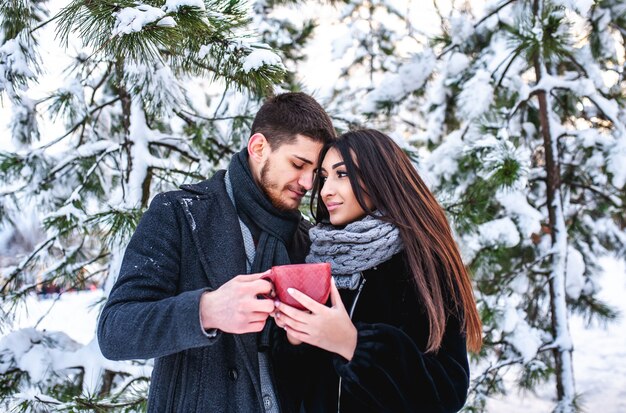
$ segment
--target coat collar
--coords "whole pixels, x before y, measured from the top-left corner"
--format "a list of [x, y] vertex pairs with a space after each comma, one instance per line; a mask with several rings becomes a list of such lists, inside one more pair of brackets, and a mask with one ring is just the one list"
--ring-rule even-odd
[[213, 178], [192, 184], [185, 184], [180, 186], [180, 190], [181, 189], [191, 194], [198, 195], [207, 195], [216, 190], [219, 190], [220, 179], [214, 179], [221, 176], [221, 181], [223, 184], [223, 178], [225, 174], [225, 170], [219, 170], [214, 176]]

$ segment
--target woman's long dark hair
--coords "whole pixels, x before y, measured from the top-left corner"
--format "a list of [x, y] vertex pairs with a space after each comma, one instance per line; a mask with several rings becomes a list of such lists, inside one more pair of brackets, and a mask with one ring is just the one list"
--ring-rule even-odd
[[[408, 265], [412, 273], [417, 293], [424, 305], [429, 321], [430, 332], [426, 352], [436, 352], [440, 347], [450, 314], [458, 318], [467, 338], [467, 346], [471, 351], [478, 352], [482, 344], [482, 325], [476, 306], [469, 274], [463, 263], [448, 222], [443, 210], [417, 173], [409, 158], [393, 140], [384, 134], [375, 130], [354, 130], [346, 133], [324, 147], [320, 155], [320, 166], [329, 149], [334, 148], [338, 150], [345, 163], [348, 176], [357, 201], [366, 213], [370, 215], [376, 210], [382, 213], [381, 219], [392, 223], [398, 227], [404, 244]], [[320, 196], [321, 184], [319, 173], [315, 180], [312, 193], [311, 208], [317, 222], [327, 222], [330, 216]], [[373, 208], [369, 209], [364, 201], [365, 195], [371, 200]]]

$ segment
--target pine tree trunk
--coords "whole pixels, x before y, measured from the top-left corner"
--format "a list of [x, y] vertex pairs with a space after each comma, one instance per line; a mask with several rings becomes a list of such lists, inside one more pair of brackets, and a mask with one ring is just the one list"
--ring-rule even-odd
[[[565, 277], [567, 254], [567, 231], [564, 219], [564, 212], [560, 189], [561, 181], [559, 162], [559, 151], [556, 138], [552, 134], [550, 124], [552, 118], [551, 95], [544, 90], [540, 90], [537, 95], [538, 99], [541, 131], [544, 143], [545, 155], [546, 185], [547, 204], [552, 248], [551, 269], [549, 283], [551, 318], [551, 327], [554, 340], [554, 346], [553, 353], [555, 362], [558, 403], [555, 412], [562, 413], [569, 413], [574, 411], [575, 387], [572, 360], [572, 341], [569, 328], [565, 288]], [[548, 73], [543, 57], [543, 48], [539, 47], [539, 52], [534, 59], [534, 64], [537, 83]], [[536, 21], [541, 22], [543, 5], [541, 0], [536, 0], [534, 10]]]
[[114, 378], [115, 378], [115, 372], [108, 370], [106, 370], [103, 375], [102, 380], [102, 385], [98, 395], [102, 397], [102, 396], [106, 396], [110, 395]]

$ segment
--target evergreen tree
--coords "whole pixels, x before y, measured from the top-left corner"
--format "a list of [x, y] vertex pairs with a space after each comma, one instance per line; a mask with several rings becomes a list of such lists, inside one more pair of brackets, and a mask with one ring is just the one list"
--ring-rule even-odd
[[[315, 18], [310, 18], [302, 11], [306, 5], [288, 0], [257, 0], [253, 6], [253, 19], [262, 41], [274, 49], [281, 59], [286, 68], [286, 76], [279, 86], [286, 91], [305, 91], [309, 92], [299, 79], [298, 70], [300, 63], [309, 58], [305, 48], [314, 37], [318, 23]], [[294, 16], [303, 16], [295, 19]]]
[[434, 66], [435, 58], [431, 53], [414, 53], [427, 45], [427, 38], [421, 31], [413, 17], [423, 5], [414, 2], [401, 3], [388, 0], [372, 0], [359, 2], [346, 1], [336, 3], [337, 19], [331, 26], [335, 34], [332, 44], [333, 65], [339, 66], [339, 79], [330, 84], [329, 110], [336, 114], [335, 119], [340, 130], [368, 122], [368, 126], [388, 130], [394, 137], [405, 136], [415, 130], [417, 102], [423, 86]]
[[[502, 375], [511, 368], [519, 368], [519, 386], [528, 389], [548, 380], [555, 381], [556, 412], [572, 412], [581, 409], [580, 396], [576, 393], [572, 363], [573, 344], [567, 322], [571, 313], [582, 313], [589, 321], [614, 319], [615, 312], [597, 299], [600, 256], [613, 253], [623, 256], [626, 251], [626, 237], [624, 231], [626, 173], [622, 166], [626, 160], [626, 84], [624, 80], [625, 5], [617, 1], [584, 2], [533, 0], [490, 2], [481, 15], [468, 8], [455, 10], [449, 17], [442, 16], [443, 34], [433, 39], [431, 49], [421, 53], [422, 59], [434, 53], [438, 56], [425, 88], [420, 105], [425, 128], [414, 133], [415, 143], [433, 151], [423, 167], [453, 221], [466, 262], [472, 269], [484, 325], [486, 346], [475, 364], [468, 411], [485, 411], [488, 396], [506, 391]], [[379, 86], [370, 93], [380, 110], [394, 102], [384, 96], [385, 89]], [[415, 83], [423, 81], [420, 73]]]
[[[418, 167], [450, 215], [465, 259], [474, 274], [478, 301], [484, 324], [486, 347], [473, 361], [472, 387], [466, 411], [485, 411], [490, 396], [507, 391], [503, 378], [510, 369], [519, 372], [519, 387], [530, 390], [547, 380], [555, 383], [556, 412], [576, 412], [584, 402], [576, 392], [572, 364], [573, 348], [568, 323], [570, 314], [582, 314], [589, 322], [613, 320], [615, 312], [597, 298], [600, 255], [626, 253], [626, 235], [624, 231], [626, 172], [619, 166], [626, 162], [626, 85], [625, 80], [626, 6], [620, 1], [516, 0], [488, 2], [483, 10], [474, 9], [465, 1], [445, 10], [435, 5], [440, 17], [441, 33], [423, 43], [424, 36], [408, 17], [409, 11], [395, 9], [390, 1], [348, 2], [339, 12], [352, 36], [340, 35], [342, 78], [334, 87], [334, 110], [357, 122], [367, 119], [368, 126], [378, 126], [397, 137], [405, 136], [424, 156]], [[401, 39], [409, 39], [413, 47], [399, 47]], [[399, 17], [394, 24], [388, 14]]]
[[[13, 112], [11, 137], [5, 137], [0, 154], [0, 219], [4, 229], [18, 222], [19, 214], [32, 208], [42, 221], [46, 231], [36, 246], [23, 252], [19, 260], [3, 267], [0, 279], [0, 327], [4, 331], [10, 328], [13, 315], [25, 296], [52, 284], [70, 290], [93, 282], [104, 283], [107, 293], [115, 279], [124, 248], [139, 219], [154, 194], [192, 180], [205, 179], [243, 144], [260, 97], [272, 92], [275, 85], [283, 80], [286, 71], [278, 54], [251, 34], [251, 18], [243, 2], [226, 0], [108, 1], [75, 0], [52, 14], [44, 1], [10, 0], [0, 8], [0, 82], [4, 108]], [[79, 411], [109, 410], [130, 411], [144, 408], [151, 362], [115, 363], [103, 359], [95, 341], [84, 347], [63, 334], [26, 329], [9, 333], [0, 344], [0, 409]], [[35, 97], [48, 68], [61, 63], [43, 56], [54, 35], [70, 56], [53, 56], [67, 62], [62, 86]], [[51, 136], [50, 131], [62, 129], [59, 135]]]

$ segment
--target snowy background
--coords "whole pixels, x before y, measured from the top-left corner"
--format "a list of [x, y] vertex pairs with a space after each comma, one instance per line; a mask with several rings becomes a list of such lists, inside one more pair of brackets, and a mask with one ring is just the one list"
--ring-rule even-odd
[[[601, 278], [602, 286], [601, 297], [620, 311], [621, 315], [618, 321], [605, 326], [594, 325], [588, 326], [581, 317], [574, 316], [570, 320], [571, 335], [575, 344], [574, 355], [574, 370], [577, 392], [582, 393], [582, 405], [586, 412], [621, 413], [626, 412], [626, 385], [624, 381], [626, 374], [626, 306], [626, 267], [623, 262], [612, 258], [604, 258], [602, 264], [605, 271]], [[540, 386], [535, 394], [522, 394], [513, 392], [506, 397], [490, 402], [490, 412], [523, 413], [550, 412], [554, 403], [552, 386]]]
[[[86, 374], [87, 390], [96, 391], [102, 367], [139, 376], [148, 374], [151, 367], [108, 362], [99, 353], [94, 338], [96, 319], [105, 294], [102, 288], [47, 297], [29, 295], [13, 312], [15, 323], [0, 333], [0, 349], [9, 349], [18, 356], [20, 367], [34, 378], [42, 378], [50, 371], [78, 365], [94, 369]], [[619, 311], [620, 317], [609, 325], [587, 324], [576, 314], [569, 319], [574, 346], [574, 370], [577, 393], [582, 394], [582, 405], [587, 412], [626, 413], [626, 319], [626, 270], [623, 260], [605, 257], [600, 260], [603, 271], [590, 285], [599, 290], [597, 297]], [[306, 59], [298, 65], [298, 78], [304, 89], [325, 104], [342, 85], [341, 71], [358, 52], [351, 48], [353, 40], [360, 36], [367, 37], [371, 27], [361, 21], [350, 26], [338, 20], [338, 8], [311, 6], [307, 9], [284, 9], [282, 18], [295, 21], [305, 16], [315, 16], [321, 24], [313, 41], [306, 49]], [[512, 215], [482, 224], [476, 233], [464, 236], [460, 244], [466, 259], [471, 260], [480, 249], [493, 245], [515, 246], [540, 230], [541, 215], [527, 203], [525, 192], [517, 191], [498, 199]], [[425, 54], [409, 64], [389, 64], [394, 70], [400, 68], [398, 75], [376, 73], [371, 79], [356, 70], [345, 90], [362, 81], [363, 85], [378, 84], [378, 88], [357, 94], [355, 99], [347, 100], [346, 108], [356, 107], [360, 111], [376, 111], [375, 100], [381, 98], [396, 100], [402, 94], [420, 87], [435, 65], [434, 56]], [[81, 87], [68, 79], [66, 68], [72, 55], [80, 53], [81, 46], [71, 40], [67, 49], [60, 47], [52, 25], [40, 29], [41, 59], [47, 64], [38, 84], [28, 90], [28, 98], [35, 102], [53, 91], [65, 89], [79, 96]], [[533, 392], [518, 392], [515, 380], [519, 373], [519, 366], [513, 366], [505, 375], [508, 395], [488, 401], [489, 411], [510, 413], [549, 412], [554, 408], [554, 382], [540, 384]], [[422, 153], [426, 181], [435, 182], [447, 174], [452, 175], [456, 172], [457, 160], [465, 150], [459, 129], [446, 136], [446, 143], [432, 153]], [[488, 71], [477, 70], [460, 95], [460, 118], [468, 124], [489, 106], [493, 92]], [[439, 29], [433, 2], [391, 1], [424, 33], [433, 33]], [[33, 204], [24, 203], [12, 217], [14, 225], [21, 230], [23, 245], [36, 245], [43, 236]], [[5, 100], [0, 107], [0, 145], [2, 150], [14, 149], [10, 128], [12, 113], [10, 101]], [[67, 132], [67, 125], [57, 119], [41, 116], [41, 145]], [[450, 58], [442, 77], [451, 84], [470, 63], [464, 54], [457, 53]], [[527, 349], [530, 358], [537, 352], [536, 330], [526, 336], [520, 328], [512, 338], [517, 351]], [[209, 113], [213, 108], [206, 107], [204, 91], [221, 87], [202, 79], [188, 95], [195, 105]], [[16, 251], [9, 231], [0, 231], [0, 257], [14, 261]], [[582, 293], [585, 262], [580, 262], [578, 268], [568, 274], [568, 287], [574, 290], [573, 295]], [[472, 29], [471, 24], [459, 18], [452, 21], [453, 33], [461, 43]], [[405, 63], [416, 49], [409, 36], [396, 40]], [[442, 84], [441, 88], [430, 88], [432, 104], [445, 100], [442, 96], [447, 92]], [[135, 30], [126, 15], [122, 15], [116, 30], [122, 32]], [[402, 143], [403, 130], [400, 122], [385, 126]], [[495, 66], [506, 52], [503, 42], [488, 64]], [[476, 17], [482, 14], [482, 5], [496, 2], [472, 1]], [[337, 106], [328, 106], [335, 116], [353, 116]], [[564, 2], [588, 10], [592, 1]], [[428, 119], [428, 133], [439, 119], [434, 111]], [[49, 3], [53, 12], [68, 1], [55, 0]], [[43, 394], [21, 394], [22, 399], [45, 398]], [[497, 140], [493, 137], [475, 143], [486, 147]], [[397, 117], [413, 120], [414, 111], [409, 110]], [[624, 179], [626, 168], [614, 173], [614, 180]], [[52, 339], [58, 344], [54, 350], [41, 343]], [[260, 60], [272, 61], [276, 55], [264, 53]], [[595, 144], [596, 135], [589, 133], [590, 147]], [[515, 223], [513, 219], [529, 218], [527, 222]], [[442, 1], [436, 4], [444, 9], [450, 5]], [[516, 303], [508, 303], [508, 309], [514, 312]], [[516, 156], [530, 158], [529, 154], [518, 152]], [[143, 123], [145, 136], [152, 133]], [[568, 263], [576, 263], [574, 251]], [[63, 153], [62, 144], [52, 149]], [[511, 319], [514, 325], [518, 321], [516, 312]], [[607, 160], [600, 157], [597, 161], [601, 166]], [[16, 336], [9, 333], [25, 328]], [[83, 349], [77, 354], [72, 354], [72, 349]], [[426, 140], [428, 136], [418, 136], [417, 140]], [[281, 17], [278, 11], [273, 17]]]

